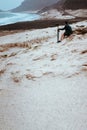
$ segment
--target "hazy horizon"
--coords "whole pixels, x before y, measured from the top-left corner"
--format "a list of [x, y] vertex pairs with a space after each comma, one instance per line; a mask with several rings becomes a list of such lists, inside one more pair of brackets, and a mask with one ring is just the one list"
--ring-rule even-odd
[[12, 9], [20, 5], [24, 0], [14, 0], [16, 1], [8, 0], [2, 0], [4, 1], [0, 1], [0, 10], [6, 10], [4, 11]]

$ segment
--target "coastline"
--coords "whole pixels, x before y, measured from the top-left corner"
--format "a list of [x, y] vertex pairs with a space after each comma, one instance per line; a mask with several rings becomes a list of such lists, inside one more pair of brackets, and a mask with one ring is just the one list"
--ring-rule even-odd
[[[44, 20], [27, 21], [29, 22], [25, 21], [27, 22], [20, 22], [12, 24], [0, 26], [0, 37], [3, 36], [12, 34], [17, 33], [18, 33], [28, 30], [36, 29], [40, 29], [52, 27], [57, 27], [58, 25], [62, 26], [60, 25], [64, 25], [65, 19], [63, 20], [50, 19], [50, 20], [42, 19]], [[79, 18], [72, 19], [68, 20], [70, 24], [83, 21], [83, 20], [87, 20], [86, 16], [85, 18], [80, 17], [82, 18], [79, 17]]]
[[21, 30], [36, 29], [40, 29], [50, 27], [56, 27], [58, 25], [64, 25], [64, 23], [66, 20], [69, 21], [70, 24], [83, 21], [83, 20], [87, 20], [87, 17], [77, 17], [73, 19], [67, 19], [69, 20], [65, 19], [43, 19], [31, 21], [22, 22], [18, 22], [13, 24], [3, 25], [0, 26], [0, 31], [4, 31], [9, 30], [7, 31], [16, 30]]

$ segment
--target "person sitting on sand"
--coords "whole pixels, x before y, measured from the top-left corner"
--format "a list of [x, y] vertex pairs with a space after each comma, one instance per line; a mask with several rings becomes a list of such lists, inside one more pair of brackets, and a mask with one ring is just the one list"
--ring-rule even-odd
[[65, 31], [61, 37], [61, 42], [65, 37], [69, 37], [73, 32], [71, 27], [66, 20], [65, 25], [63, 28], [59, 28], [58, 31], [59, 32], [61, 30], [65, 30]]

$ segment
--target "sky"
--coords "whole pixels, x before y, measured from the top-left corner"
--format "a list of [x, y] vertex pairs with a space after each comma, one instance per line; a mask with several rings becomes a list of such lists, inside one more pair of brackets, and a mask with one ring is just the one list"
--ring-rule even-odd
[[0, 0], [0, 9], [3, 10], [8, 10], [16, 7], [20, 5], [24, 0]]

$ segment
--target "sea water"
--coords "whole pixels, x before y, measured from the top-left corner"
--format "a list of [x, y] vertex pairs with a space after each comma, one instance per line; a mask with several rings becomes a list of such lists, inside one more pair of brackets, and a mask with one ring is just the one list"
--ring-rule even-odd
[[39, 19], [40, 17], [38, 14], [34, 13], [19, 13], [5, 12], [0, 12], [0, 25], [5, 25], [18, 22], [29, 21], [33, 21]]

